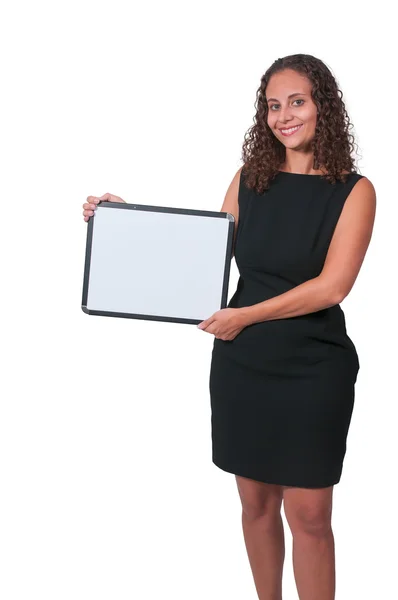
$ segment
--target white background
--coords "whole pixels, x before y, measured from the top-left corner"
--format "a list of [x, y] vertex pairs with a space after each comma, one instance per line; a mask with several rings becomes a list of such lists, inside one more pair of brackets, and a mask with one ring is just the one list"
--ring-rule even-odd
[[[279, 57], [304, 52], [322, 59], [332, 70], [343, 93], [361, 155], [356, 167], [372, 181], [377, 193], [377, 217], [372, 241], [356, 284], [343, 303], [348, 332], [357, 347], [361, 365], [343, 475], [334, 492], [333, 528], [336, 539], [337, 600], [392, 598], [396, 592], [397, 486], [396, 284], [397, 180], [396, 149], [397, 136], [396, 26], [384, 1], [368, 7], [358, 2], [320, 6], [314, 2], [79, 2], [4, 2], [0, 12], [1, 76], [1, 144], [2, 358], [0, 433], [0, 595], [3, 600], [149, 600], [167, 597], [174, 600], [253, 600], [257, 597], [243, 541], [240, 504], [234, 476], [215, 467], [211, 460], [209, 370], [214, 336], [189, 325], [85, 315], [80, 308], [87, 227], [81, 210], [87, 196], [111, 192], [130, 202], [220, 211], [227, 188], [239, 166], [244, 133], [253, 125], [255, 94], [264, 71]], [[297, 599], [291, 560], [291, 534], [285, 520], [286, 550], [283, 600]], [[228, 297], [235, 291], [239, 274], [233, 259]]]

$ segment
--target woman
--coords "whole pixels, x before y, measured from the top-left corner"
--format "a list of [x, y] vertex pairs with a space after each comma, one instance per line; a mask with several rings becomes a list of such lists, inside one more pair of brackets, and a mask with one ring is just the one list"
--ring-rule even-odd
[[[354, 170], [349, 118], [335, 79], [323, 62], [311, 55], [298, 54], [276, 60], [263, 76], [257, 94], [255, 121], [243, 143], [243, 166], [238, 170], [229, 187], [221, 210], [235, 216], [234, 252], [240, 276], [237, 288], [227, 307], [213, 314], [199, 325], [202, 330], [215, 336], [210, 374], [213, 462], [220, 468], [235, 475], [242, 504], [242, 523], [245, 542], [259, 600], [282, 599], [282, 575], [285, 552], [281, 502], [293, 537], [293, 565], [299, 600], [333, 600], [335, 596], [335, 567], [334, 538], [331, 525], [333, 486], [340, 481], [354, 399], [354, 387], [359, 369], [358, 353], [346, 330], [344, 314], [339, 303], [347, 296], [357, 277], [371, 238], [375, 216], [376, 196], [372, 183]], [[89, 197], [83, 206], [85, 221], [93, 214], [97, 200], [123, 201], [107, 193], [101, 198]]]

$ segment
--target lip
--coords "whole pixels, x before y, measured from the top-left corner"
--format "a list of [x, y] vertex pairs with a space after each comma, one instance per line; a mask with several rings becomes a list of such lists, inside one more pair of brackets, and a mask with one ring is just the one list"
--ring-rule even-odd
[[292, 127], [298, 127], [298, 129], [291, 133], [284, 133], [281, 128], [279, 130], [283, 136], [288, 137], [292, 136], [293, 135], [298, 132], [301, 128], [303, 124], [300, 124], [300, 125], [288, 127], [283, 129], [289, 129]]

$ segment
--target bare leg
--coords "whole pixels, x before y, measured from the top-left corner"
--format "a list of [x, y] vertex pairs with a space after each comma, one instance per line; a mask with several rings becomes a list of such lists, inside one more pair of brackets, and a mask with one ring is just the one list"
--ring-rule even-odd
[[284, 532], [282, 518], [280, 512], [283, 493], [281, 486], [267, 484], [246, 478], [236, 476], [238, 488], [242, 503], [242, 523], [244, 539], [253, 576], [259, 600], [282, 600], [282, 579], [285, 551]]
[[284, 490], [284, 502], [285, 512], [293, 537], [293, 565], [297, 589], [300, 600], [334, 600], [336, 583], [335, 568], [335, 550], [334, 539], [331, 522], [333, 486], [329, 488], [312, 489], [289, 488]]

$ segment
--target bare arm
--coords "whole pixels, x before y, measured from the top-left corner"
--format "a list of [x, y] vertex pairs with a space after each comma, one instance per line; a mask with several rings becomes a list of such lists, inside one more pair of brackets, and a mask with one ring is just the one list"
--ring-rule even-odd
[[239, 214], [238, 195], [239, 191], [240, 175], [242, 166], [236, 173], [231, 182], [229, 186], [222, 206], [219, 212], [227, 212], [233, 215], [235, 220], [235, 225], [233, 242], [232, 257], [234, 256], [234, 252], [236, 236], [238, 226]]
[[332, 238], [322, 272], [316, 277], [305, 282], [286, 292], [268, 300], [240, 309], [245, 319], [246, 324], [298, 316], [321, 310], [340, 303], [350, 292], [358, 275], [371, 239], [375, 217], [376, 203], [376, 194], [372, 183], [365, 177], [357, 182], [346, 200]]

